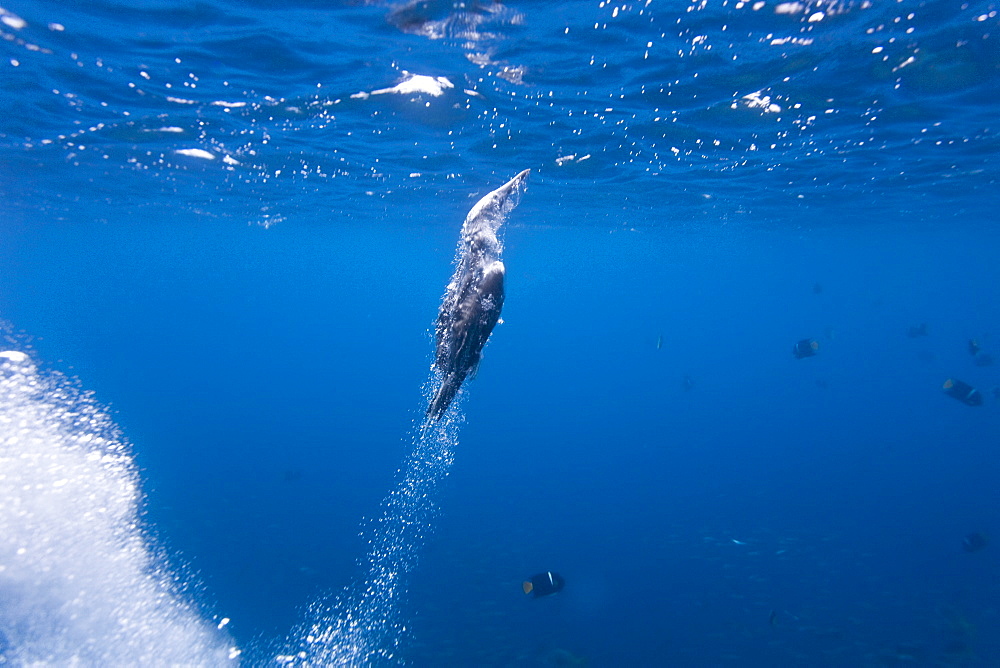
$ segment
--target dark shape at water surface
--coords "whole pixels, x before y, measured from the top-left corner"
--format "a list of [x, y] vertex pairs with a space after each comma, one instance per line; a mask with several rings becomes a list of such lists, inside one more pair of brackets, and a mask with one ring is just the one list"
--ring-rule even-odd
[[989, 539], [988, 535], [982, 532], [973, 532], [964, 537], [962, 544], [963, 549], [967, 552], [973, 552], [981, 550], [989, 544]]
[[506, 23], [514, 23], [518, 21], [518, 13], [493, 0], [474, 0], [460, 3], [449, 0], [411, 0], [394, 6], [386, 17], [389, 23], [405, 33], [422, 36], [432, 39], [452, 38], [475, 42], [488, 36], [493, 36], [493, 32], [486, 32], [486, 24], [491, 24], [495, 28]]
[[802, 359], [808, 357], [815, 356], [819, 348], [819, 342], [813, 339], [803, 339], [796, 343], [793, 348], [793, 356], [798, 359]]
[[960, 380], [949, 378], [942, 386], [943, 391], [948, 395], [970, 406], [981, 406], [983, 403], [983, 396], [978, 390]]
[[440, 308], [436, 326], [436, 358], [434, 366], [441, 376], [441, 384], [429, 405], [426, 414], [432, 420], [440, 417], [451, 403], [468, 375], [474, 374], [481, 359], [483, 348], [500, 317], [505, 295], [504, 286], [505, 267], [500, 258], [501, 247], [497, 233], [506, 216], [517, 204], [530, 170], [524, 170], [504, 185], [483, 197], [470, 211], [462, 227], [456, 270], [448, 286]]
[[907, 334], [909, 338], [917, 338], [927, 336], [929, 331], [927, 323], [922, 323], [918, 325], [913, 325], [908, 328]]
[[537, 574], [522, 583], [522, 589], [525, 594], [531, 594], [536, 598], [547, 596], [557, 593], [563, 589], [565, 581], [559, 574], [549, 571], [548, 572]]

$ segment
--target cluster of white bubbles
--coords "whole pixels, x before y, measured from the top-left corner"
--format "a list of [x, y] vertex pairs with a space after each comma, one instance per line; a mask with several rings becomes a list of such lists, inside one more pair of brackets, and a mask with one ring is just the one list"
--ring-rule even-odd
[[0, 351], [0, 634], [0, 661], [18, 665], [223, 665], [237, 662], [239, 654], [221, 628], [225, 624], [207, 621], [193, 603], [140, 523], [141, 494], [135, 464], [115, 425], [94, 400], [58, 374], [41, 373], [28, 355], [18, 350]]
[[[0, 353], [0, 602], [0, 663], [58, 665], [235, 665], [241, 653], [221, 629], [228, 620], [208, 621], [191, 601], [183, 580], [170, 570], [162, 553], [141, 526], [139, 477], [129, 449], [111, 419], [90, 396], [56, 373], [41, 373], [26, 353], [10, 350]], [[428, 419], [414, 432], [412, 452], [398, 471], [396, 485], [385, 498], [378, 517], [366, 527], [369, 545], [361, 578], [337, 596], [316, 601], [308, 609], [305, 622], [286, 640], [287, 651], [274, 659], [284, 665], [367, 665], [400, 662], [399, 649], [408, 632], [400, 608], [406, 591], [405, 577], [415, 566], [437, 510], [434, 493], [451, 468], [462, 416], [459, 397], [439, 420]], [[442, 381], [437, 373], [424, 389], [429, 399]]]

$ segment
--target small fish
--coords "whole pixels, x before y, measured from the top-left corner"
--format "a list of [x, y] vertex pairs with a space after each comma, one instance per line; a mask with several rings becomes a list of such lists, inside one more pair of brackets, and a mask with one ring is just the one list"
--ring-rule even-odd
[[989, 543], [989, 538], [984, 532], [974, 532], [969, 534], [964, 538], [962, 543], [963, 549], [967, 552], [973, 552], [978, 551], [986, 547]]
[[813, 339], [804, 339], [797, 342], [793, 347], [793, 356], [798, 359], [802, 359], [808, 357], [815, 356], [819, 348], [819, 343]]
[[970, 406], [981, 406], [983, 402], [982, 394], [976, 389], [960, 380], [949, 378], [942, 386], [944, 393]]
[[529, 580], [525, 580], [522, 584], [522, 589], [525, 594], [533, 594], [535, 598], [551, 595], [557, 593], [562, 590], [566, 582], [559, 574], [549, 571], [532, 576]]

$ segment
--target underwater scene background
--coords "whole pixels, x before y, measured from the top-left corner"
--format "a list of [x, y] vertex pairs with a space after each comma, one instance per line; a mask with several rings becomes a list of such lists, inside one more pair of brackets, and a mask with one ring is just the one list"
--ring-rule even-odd
[[[5, 0], [0, 11], [0, 314], [4, 353], [0, 360], [0, 658], [9, 664], [192, 665], [637, 666], [988, 666], [1000, 663], [1000, 400], [999, 227], [1000, 21], [996, 2], [823, 1], [567, 2], [108, 1], [81, 3]], [[464, 217], [479, 198], [529, 168], [527, 190], [501, 229], [507, 300], [480, 367], [438, 429], [422, 433], [436, 318]], [[548, 570], [566, 578], [563, 592], [537, 599], [522, 594], [521, 581]]]

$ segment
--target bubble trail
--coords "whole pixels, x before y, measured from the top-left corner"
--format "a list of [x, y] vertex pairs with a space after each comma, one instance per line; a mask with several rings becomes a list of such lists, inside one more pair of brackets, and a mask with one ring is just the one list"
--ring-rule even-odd
[[277, 663], [300, 666], [338, 665], [347, 666], [391, 665], [402, 663], [398, 653], [408, 630], [400, 612], [401, 601], [406, 592], [405, 577], [418, 563], [420, 549], [431, 530], [438, 507], [434, 498], [437, 488], [450, 472], [462, 418], [456, 401], [439, 420], [426, 419], [414, 434], [414, 448], [398, 472], [398, 483], [382, 502], [379, 518], [370, 525], [369, 551], [363, 562], [365, 573], [363, 579], [333, 600], [320, 600], [308, 608], [307, 619], [315, 620], [299, 629], [295, 635], [298, 652], [276, 656]]

